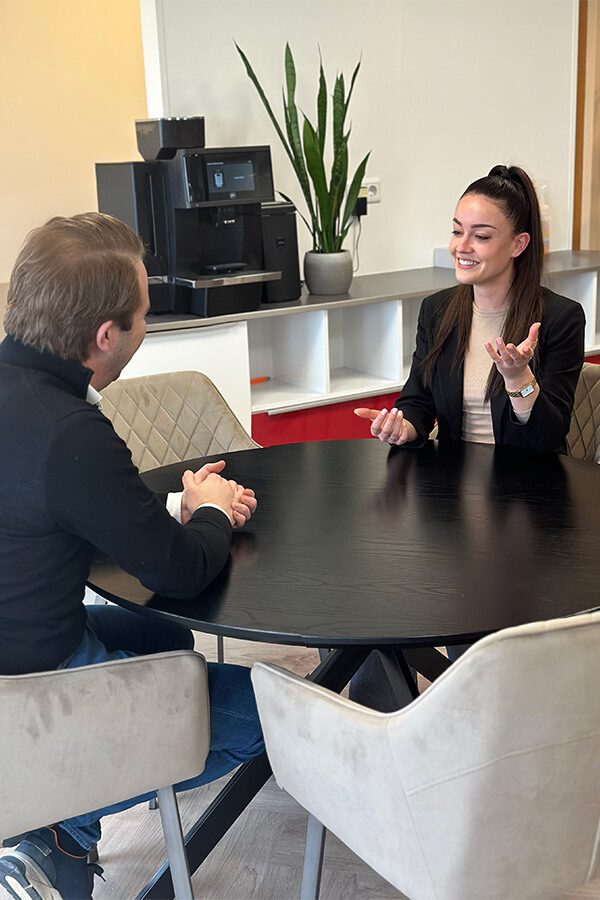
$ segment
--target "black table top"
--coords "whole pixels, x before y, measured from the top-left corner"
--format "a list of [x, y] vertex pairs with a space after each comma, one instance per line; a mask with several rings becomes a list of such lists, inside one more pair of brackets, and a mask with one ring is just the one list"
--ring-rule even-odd
[[[374, 439], [285, 445], [221, 455], [228, 461], [225, 474], [256, 490], [260, 506], [249, 524], [234, 535], [230, 560], [221, 574], [196, 600], [181, 601], [153, 595], [111, 563], [97, 564], [90, 575], [90, 586], [106, 597], [145, 614], [177, 620], [195, 630], [255, 640], [324, 647], [390, 644], [412, 646], [463, 642], [504, 627], [576, 613], [599, 605], [600, 565], [600, 467], [583, 461], [475, 444], [433, 445], [417, 450], [389, 449]], [[203, 461], [168, 466], [143, 475], [149, 486], [158, 491], [179, 489], [181, 473], [187, 468], [198, 468]]]

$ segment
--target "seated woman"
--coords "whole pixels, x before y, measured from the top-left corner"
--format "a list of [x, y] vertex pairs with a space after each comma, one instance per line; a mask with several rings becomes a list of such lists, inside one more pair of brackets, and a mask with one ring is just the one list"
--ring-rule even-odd
[[[439, 438], [516, 446], [540, 452], [565, 452], [576, 386], [583, 362], [585, 317], [581, 305], [542, 286], [543, 242], [539, 205], [533, 184], [526, 172], [517, 167], [495, 166], [487, 176], [472, 182], [460, 198], [454, 214], [450, 250], [458, 285], [425, 298], [421, 304], [414, 357], [408, 380], [392, 411], [358, 408], [354, 414], [371, 421], [371, 434], [387, 444], [422, 447], [437, 419]], [[377, 661], [372, 654], [350, 685], [353, 699], [381, 709], [374, 694]], [[463, 652], [464, 648], [449, 648], [451, 659]]]

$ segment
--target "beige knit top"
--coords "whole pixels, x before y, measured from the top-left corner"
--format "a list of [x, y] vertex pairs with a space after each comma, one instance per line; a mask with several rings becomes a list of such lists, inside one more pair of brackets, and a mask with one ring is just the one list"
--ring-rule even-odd
[[[470, 338], [464, 361], [463, 412], [462, 438], [466, 441], [493, 444], [494, 440], [490, 403], [484, 401], [486, 384], [492, 363], [484, 345], [487, 340], [495, 343], [496, 338], [501, 335], [508, 305], [490, 311], [479, 308], [474, 303]], [[520, 422], [525, 423], [529, 419], [530, 411], [516, 414]]]

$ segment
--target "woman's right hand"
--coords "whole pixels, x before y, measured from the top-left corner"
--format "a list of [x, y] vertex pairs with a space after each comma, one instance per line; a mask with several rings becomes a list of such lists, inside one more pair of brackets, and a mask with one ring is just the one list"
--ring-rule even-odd
[[405, 419], [401, 411], [395, 407], [388, 411], [387, 409], [377, 410], [366, 408], [354, 408], [354, 415], [371, 421], [371, 435], [377, 438], [382, 442], [399, 446], [416, 440], [418, 435], [412, 423]]

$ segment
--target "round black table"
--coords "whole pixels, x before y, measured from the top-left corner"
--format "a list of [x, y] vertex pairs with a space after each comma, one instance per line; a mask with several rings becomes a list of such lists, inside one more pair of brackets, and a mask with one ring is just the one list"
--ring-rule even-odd
[[[470, 641], [503, 627], [575, 613], [597, 605], [600, 580], [600, 467], [581, 461], [477, 444], [428, 445], [420, 450], [390, 449], [376, 441], [359, 440], [286, 445], [227, 454], [225, 474], [256, 490], [259, 508], [246, 528], [234, 534], [230, 560], [221, 575], [194, 601], [175, 600], [149, 593], [138, 582], [109, 563], [96, 565], [90, 576], [91, 587], [105, 597], [150, 615], [171, 618], [200, 631], [253, 640], [323, 647], [394, 644], [406, 647]], [[199, 460], [169, 466], [144, 474], [145, 481], [156, 491], [179, 490], [182, 471], [202, 465]]]
[[[467, 642], [504, 627], [573, 614], [597, 606], [600, 580], [600, 467], [576, 460], [477, 444], [429, 444], [421, 450], [389, 449], [375, 440], [299, 444], [225, 454], [226, 474], [256, 491], [260, 506], [248, 525], [234, 534], [230, 559], [221, 575], [195, 600], [175, 600], [150, 593], [110, 562], [97, 562], [90, 575], [90, 587], [106, 598], [150, 616], [175, 620], [196, 630], [252, 640], [335, 648], [310, 677], [316, 682], [340, 691], [374, 647], [389, 655], [405, 684], [411, 680], [409, 665], [433, 679], [450, 664], [432, 646]], [[265, 753], [241, 767], [185, 837], [191, 872], [195, 871], [271, 774]], [[205, 459], [163, 467], [143, 475], [155, 491], [179, 490], [182, 471], [199, 467]], [[173, 897], [169, 870], [164, 864], [137, 898]]]

